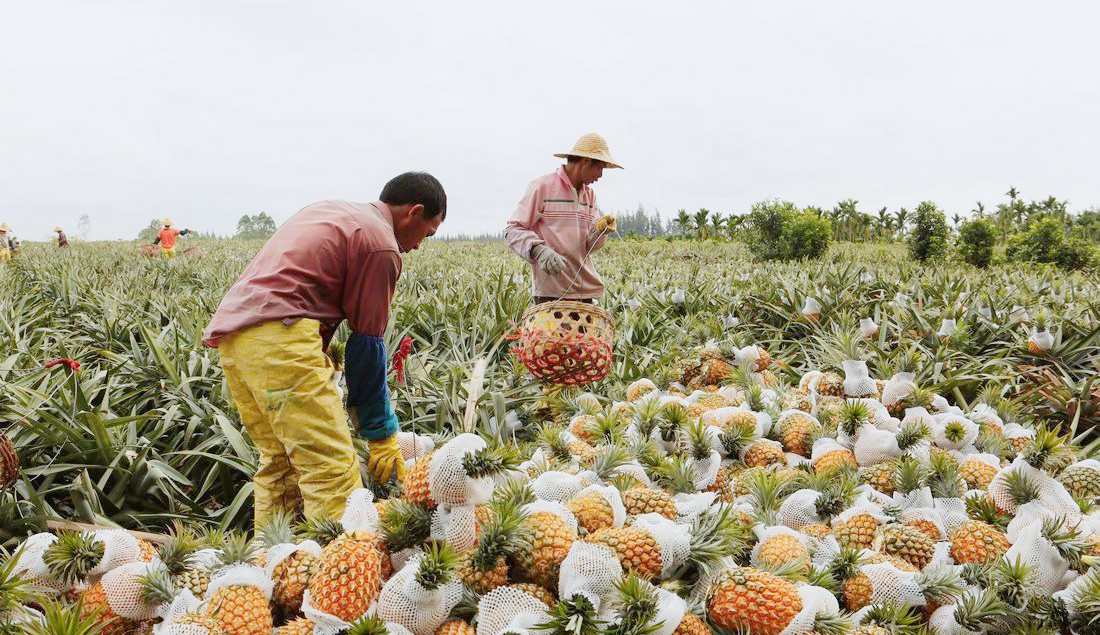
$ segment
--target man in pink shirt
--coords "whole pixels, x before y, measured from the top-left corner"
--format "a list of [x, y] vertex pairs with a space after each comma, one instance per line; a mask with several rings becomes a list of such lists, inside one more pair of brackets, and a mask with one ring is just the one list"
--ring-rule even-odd
[[590, 257], [591, 253], [603, 246], [609, 234], [615, 231], [615, 217], [611, 215], [600, 216], [595, 194], [590, 185], [600, 178], [605, 168], [621, 168], [611, 157], [606, 141], [599, 134], [589, 133], [580, 138], [571, 151], [553, 155], [567, 160], [556, 172], [537, 178], [528, 185], [527, 191], [506, 226], [505, 239], [515, 253], [533, 265], [533, 296], [536, 303], [562, 299], [590, 302], [603, 294], [603, 284]]
[[[396, 435], [400, 426], [390, 408], [386, 373], [387, 355], [383, 340], [395, 287], [402, 270], [401, 253], [415, 250], [425, 238], [434, 234], [446, 215], [446, 195], [439, 181], [427, 173], [409, 172], [387, 182], [377, 202], [322, 201], [306, 207], [285, 222], [265, 244], [224, 297], [202, 337], [206, 345], [219, 348], [223, 370], [243, 424], [259, 450], [259, 463], [255, 477], [255, 522], [258, 528], [275, 508], [297, 513], [299, 504], [307, 518], [340, 518], [348, 495], [362, 484], [347, 417], [369, 445], [368, 471], [377, 483], [403, 477], [404, 463]], [[333, 333], [344, 319], [353, 331], [346, 345], [347, 415], [333, 379], [335, 370], [326, 350]]]

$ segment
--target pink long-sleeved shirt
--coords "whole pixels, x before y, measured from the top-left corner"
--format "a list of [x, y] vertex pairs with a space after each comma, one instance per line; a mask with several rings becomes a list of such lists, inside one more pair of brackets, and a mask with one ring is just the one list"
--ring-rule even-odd
[[[603, 246], [607, 238], [606, 232], [595, 239], [591, 237], [594, 222], [600, 216], [594, 191], [586, 185], [579, 191], [574, 188], [563, 165], [555, 172], [533, 180], [506, 226], [505, 239], [515, 253], [533, 264], [532, 295], [568, 299], [598, 298], [603, 294], [604, 286], [596, 270], [590, 254]], [[540, 244], [546, 244], [566, 260], [565, 272], [557, 276], [546, 275], [534, 262], [531, 249]]]

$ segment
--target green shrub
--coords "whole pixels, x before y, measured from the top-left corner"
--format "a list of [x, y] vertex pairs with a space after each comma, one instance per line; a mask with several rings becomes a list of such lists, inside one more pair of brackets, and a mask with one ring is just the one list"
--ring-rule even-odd
[[820, 257], [827, 251], [831, 238], [831, 228], [828, 222], [809, 210], [801, 211], [791, 202], [774, 200], [755, 203], [745, 222], [747, 244], [757, 260], [788, 260]]
[[918, 206], [914, 215], [914, 226], [909, 239], [909, 251], [912, 258], [921, 262], [944, 255], [946, 251], [948, 230], [944, 213], [933, 203], [929, 201], [924, 201]]
[[1028, 229], [1012, 236], [1006, 249], [1006, 256], [1009, 260], [1045, 263], [1051, 263], [1068, 270], [1085, 268], [1094, 262], [1096, 257], [1093, 248], [1079, 237], [1067, 237], [1062, 223], [1056, 219], [1048, 217], [1033, 223]]
[[963, 260], [972, 265], [979, 267], [988, 267], [992, 259], [995, 242], [995, 226], [989, 218], [977, 217], [963, 223], [959, 230], [958, 250]]

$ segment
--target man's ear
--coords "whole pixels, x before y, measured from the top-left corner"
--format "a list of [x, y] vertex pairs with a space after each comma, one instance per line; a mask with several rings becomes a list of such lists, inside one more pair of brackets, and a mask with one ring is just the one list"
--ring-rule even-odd
[[418, 203], [412, 205], [409, 209], [408, 213], [410, 217], [414, 217], [423, 218], [425, 211], [425, 205]]

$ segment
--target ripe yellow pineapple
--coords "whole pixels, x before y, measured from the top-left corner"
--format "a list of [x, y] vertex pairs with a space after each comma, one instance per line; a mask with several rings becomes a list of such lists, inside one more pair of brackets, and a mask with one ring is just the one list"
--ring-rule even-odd
[[596, 490], [590, 490], [586, 492], [582, 492], [567, 502], [566, 507], [575, 515], [582, 534], [594, 532], [600, 529], [612, 527], [614, 523], [614, 512], [611, 504], [601, 492]]
[[845, 394], [843, 384], [843, 378], [838, 373], [831, 371], [826, 371], [816, 380], [816, 389], [819, 395], [844, 398]]
[[643, 378], [631, 383], [628, 387], [626, 393], [626, 400], [629, 402], [636, 402], [644, 396], [658, 389], [652, 380]]
[[843, 521], [834, 521], [833, 526], [833, 533], [841, 546], [847, 546], [855, 548], [869, 548], [873, 541], [879, 523], [874, 517], [867, 513], [857, 513]]
[[[215, 619], [220, 629], [228, 635], [270, 635], [273, 625], [273, 616], [271, 610], [269, 597], [266, 591], [252, 584], [232, 583], [221, 587], [211, 593], [204, 610], [205, 616]], [[228, 567], [248, 563], [254, 554], [255, 548], [244, 535], [235, 534], [228, 537], [219, 559], [220, 567]], [[262, 576], [263, 571], [256, 567], [256, 573]]]
[[570, 528], [562, 518], [553, 513], [545, 511], [539, 511], [531, 515], [520, 524], [517, 534], [520, 545], [514, 555], [515, 563], [522, 574], [530, 581], [548, 588], [557, 588], [560, 565], [567, 555], [574, 541], [578, 539], [577, 532]]
[[920, 570], [924, 568], [934, 553], [935, 545], [929, 537], [917, 529], [898, 523], [891, 523], [880, 527], [877, 531], [871, 547], [884, 554], [900, 558]]
[[711, 622], [722, 629], [731, 630], [741, 629], [759, 635], [778, 635], [802, 609], [802, 602], [797, 590], [790, 582], [773, 574], [750, 567], [736, 567], [720, 573], [707, 592], [707, 613]]
[[366, 613], [371, 603], [377, 596], [381, 588], [382, 554], [377, 546], [378, 536], [369, 531], [355, 531], [343, 535], [324, 547], [320, 561], [315, 568], [309, 584], [311, 603], [313, 607], [349, 622], [357, 619]]
[[274, 630], [274, 635], [313, 635], [316, 624], [312, 621], [303, 617], [299, 617]]
[[607, 545], [614, 550], [625, 571], [633, 573], [643, 580], [656, 580], [662, 572], [661, 549], [653, 535], [647, 530], [631, 527], [601, 529], [586, 537], [586, 541]]
[[845, 448], [837, 448], [821, 455], [811, 463], [816, 474], [824, 474], [829, 472], [846, 466], [848, 467], [857, 468], [858, 464], [852, 451]]
[[85, 619], [97, 614], [96, 623], [103, 626], [99, 633], [101, 635], [124, 635], [132, 631], [135, 626], [135, 622], [124, 618], [115, 613], [108, 603], [105, 591], [99, 580], [83, 591], [80, 615]]
[[997, 473], [997, 469], [984, 461], [974, 458], [967, 458], [962, 463], [960, 469], [960, 475], [963, 480], [969, 489], [986, 489]]
[[437, 628], [433, 635], [476, 635], [476, 629], [467, 621], [460, 619], [451, 619], [446, 621]]
[[537, 584], [524, 582], [519, 582], [507, 586], [518, 589], [543, 602], [552, 609], [557, 605], [557, 599], [553, 592], [543, 586]]
[[779, 443], [766, 439], [758, 439], [750, 444], [745, 450], [742, 458], [746, 466], [755, 467], [765, 466], [773, 464], [786, 465], [786, 457]]
[[647, 513], [657, 513], [672, 520], [677, 520], [677, 511], [675, 501], [669, 493], [663, 490], [647, 487], [633, 487], [625, 491], [622, 496], [627, 515], [635, 516]]
[[794, 563], [801, 563], [801, 569], [805, 572], [809, 570], [810, 564], [808, 551], [799, 539], [787, 533], [779, 533], [768, 538], [759, 545], [756, 556], [760, 566], [769, 569]]
[[799, 530], [802, 533], [812, 537], [822, 539], [828, 536], [831, 532], [830, 528], [823, 523], [811, 523], [801, 527]]
[[433, 499], [430, 490], [429, 473], [433, 452], [417, 459], [411, 469], [407, 471], [403, 485], [405, 499], [412, 503], [422, 505], [434, 509], [438, 503]]
[[896, 459], [859, 468], [859, 477], [860, 483], [868, 485], [880, 492], [889, 496], [894, 493], [896, 488], [897, 463]]
[[855, 572], [843, 585], [842, 589], [845, 605], [848, 610], [853, 612], [871, 604], [873, 589], [870, 578], [865, 574], [861, 572]]
[[789, 413], [783, 416], [780, 421], [780, 435], [785, 450], [805, 457], [809, 456], [810, 448], [807, 443], [808, 438], [819, 426], [817, 420], [807, 413], [800, 412], [796, 413]]
[[704, 621], [689, 611], [686, 611], [677, 628], [673, 631], [672, 635], [710, 635], [712, 632]]
[[987, 563], [1003, 555], [1011, 546], [1006, 535], [988, 523], [972, 520], [963, 523], [951, 536], [950, 554], [957, 564], [978, 563]]
[[[303, 550], [299, 550], [286, 557], [272, 569], [271, 577], [274, 584], [272, 598], [278, 613], [285, 618], [297, 615], [301, 608], [304, 592], [308, 587], [310, 576], [318, 560], [314, 554]], [[293, 517], [290, 513], [280, 510], [269, 515], [261, 527], [260, 533], [265, 550], [279, 544], [294, 544], [298, 541], [292, 529]]]
[[936, 523], [926, 518], [916, 518], [905, 521], [905, 524], [916, 529], [927, 536], [934, 541], [938, 541], [944, 538], [940, 529]]
[[479, 529], [476, 547], [459, 556], [459, 576], [466, 585], [478, 593], [482, 594], [507, 583], [509, 570], [507, 556], [514, 552], [518, 545], [517, 533], [519, 526], [525, 518], [525, 512], [511, 499], [505, 498], [495, 503], [495, 507], [491, 509], [487, 506], [476, 522]]
[[1071, 465], [1059, 474], [1056, 479], [1063, 484], [1071, 494], [1087, 499], [1092, 499], [1100, 497], [1100, 470], [1084, 465]]

